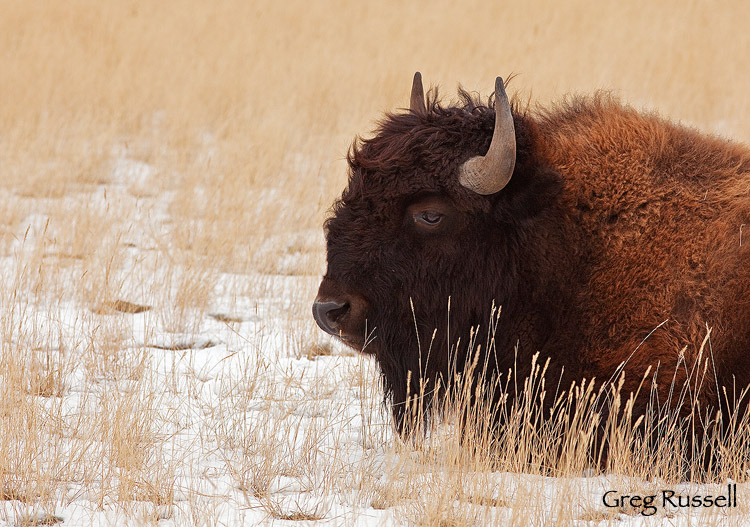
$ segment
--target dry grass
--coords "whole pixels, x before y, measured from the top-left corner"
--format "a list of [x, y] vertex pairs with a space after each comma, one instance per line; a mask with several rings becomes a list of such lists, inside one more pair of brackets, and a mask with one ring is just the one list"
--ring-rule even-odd
[[[64, 3], [0, 0], [0, 502], [0, 520], [13, 525], [55, 524], [60, 511], [77, 502], [106, 513], [108, 522], [212, 524], [230, 521], [338, 519], [347, 524], [364, 509], [416, 525], [512, 525], [612, 521], [610, 511], [578, 510], [575, 504], [588, 499], [578, 478], [590, 465], [588, 446], [595, 436], [590, 389], [569, 393], [553, 416], [541, 416], [531, 400], [511, 411], [499, 453], [487, 428], [474, 429], [475, 450], [463, 448], [452, 424], [431, 431], [426, 442], [396, 442], [379, 402], [377, 375], [370, 362], [350, 356], [321, 336], [309, 318], [309, 305], [325, 262], [320, 224], [346, 179], [344, 152], [355, 134], [366, 133], [383, 110], [406, 106], [411, 76], [416, 69], [450, 96], [457, 83], [487, 94], [496, 75], [518, 74], [511, 87], [518, 97], [544, 103], [571, 92], [608, 88], [635, 104], [740, 140], [750, 139], [746, 10], [742, 2], [623, 2], [427, 3], [275, 2], [161, 2], [72, 0]], [[614, 450], [607, 463], [613, 472], [640, 477], [642, 491], [656, 478], [676, 482], [684, 474], [673, 450], [681, 445], [678, 425], [662, 435], [662, 446], [644, 443], [627, 420], [608, 427]], [[718, 439], [723, 465], [716, 479], [746, 480], [748, 427], [743, 424], [736, 435]], [[703, 525], [727, 520], [711, 509], [698, 518]], [[539, 488], [557, 505], [539, 509]]]

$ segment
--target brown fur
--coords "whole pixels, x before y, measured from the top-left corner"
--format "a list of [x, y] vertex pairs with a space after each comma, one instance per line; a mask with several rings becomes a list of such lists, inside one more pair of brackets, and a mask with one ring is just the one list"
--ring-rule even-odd
[[[738, 394], [750, 381], [750, 149], [624, 106], [607, 95], [573, 98], [551, 109], [533, 112], [513, 109], [518, 146], [516, 169], [508, 186], [493, 196], [478, 196], [457, 184], [458, 166], [471, 156], [486, 153], [492, 134], [494, 115], [491, 104], [483, 105], [462, 92], [463, 104], [443, 107], [432, 97], [426, 111], [386, 115], [373, 138], [355, 143], [349, 157], [351, 172], [349, 184], [327, 224], [328, 270], [318, 298], [335, 299], [356, 306], [339, 319], [341, 335], [352, 347], [363, 348], [365, 325], [372, 340], [363, 351], [375, 354], [397, 422], [401, 422], [406, 395], [419, 391], [419, 379], [447, 378], [452, 365], [461, 368], [467, 353], [455, 345], [459, 336], [466, 343], [471, 326], [487, 327], [492, 303], [503, 305], [496, 336], [497, 353], [485, 358], [492, 372], [501, 376], [516, 364], [522, 373], [536, 351], [552, 361], [550, 376], [563, 376], [564, 383], [585, 377], [606, 380], [627, 360], [625, 391], [635, 391], [647, 367], [655, 368], [660, 404], [675, 404], [668, 391], [675, 374], [679, 391], [697, 357], [707, 326], [712, 328], [710, 345], [716, 373], [703, 381], [698, 398], [703, 408], [720, 406], [717, 385]], [[446, 204], [449, 221], [437, 234], [422, 233], [404, 210], [428, 195]], [[747, 241], [741, 241], [741, 229], [747, 225]], [[450, 325], [446, 307], [451, 296]], [[678, 362], [684, 348], [685, 365]]]
[[[750, 380], [750, 244], [740, 244], [740, 229], [750, 218], [750, 153], [745, 147], [667, 122], [654, 115], [642, 115], [605, 97], [578, 99], [559, 111], [546, 113], [538, 122], [544, 158], [565, 175], [566, 186], [562, 196], [566, 219], [578, 233], [585, 256], [579, 265], [587, 270], [586, 285], [575, 295], [581, 323], [587, 326], [577, 347], [586, 376], [604, 377], [630, 356], [642, 340], [659, 325], [627, 362], [628, 388], [634, 390], [647, 366], [660, 367], [659, 392], [665, 402], [674, 372], [681, 388], [709, 327], [713, 327], [710, 344], [720, 385], [728, 386], [730, 394], [745, 388]], [[718, 403], [715, 380], [710, 375], [700, 397], [704, 408]], [[678, 367], [677, 359], [684, 346], [687, 366]]]

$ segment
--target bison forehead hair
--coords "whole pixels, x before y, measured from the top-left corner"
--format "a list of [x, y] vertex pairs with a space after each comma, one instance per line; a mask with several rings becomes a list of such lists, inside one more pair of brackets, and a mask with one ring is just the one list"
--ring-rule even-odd
[[658, 367], [667, 382], [657, 383], [660, 396], [667, 400], [670, 381], [685, 382], [687, 369], [678, 367], [682, 349], [687, 362], [696, 361], [708, 324], [711, 328], [715, 379], [701, 384], [701, 405], [728, 409], [732, 402], [718, 398], [722, 384], [744, 388], [750, 381], [750, 243], [739, 244], [740, 227], [750, 221], [750, 152], [744, 147], [634, 110], [605, 95], [574, 98], [550, 109], [527, 111], [509, 105], [501, 78], [486, 105], [461, 90], [459, 104], [443, 106], [435, 94], [424, 101], [420, 75], [416, 74], [410, 110], [387, 114], [371, 139], [356, 139], [349, 153], [350, 180], [326, 225], [328, 267], [312, 310], [319, 326], [358, 350], [375, 355], [396, 421], [400, 425], [407, 396], [463, 367], [471, 328], [487, 328], [493, 305], [503, 307], [497, 322], [493, 352], [481, 357], [494, 376], [515, 367], [517, 375], [526, 375], [534, 352], [551, 361], [549, 373], [561, 382], [583, 378], [609, 379], [623, 361], [628, 369], [624, 390], [635, 390], [647, 367]]
[[[459, 93], [461, 101], [458, 105], [445, 107], [440, 104], [435, 91], [429, 99], [425, 109], [389, 114], [380, 122], [374, 137], [367, 140], [357, 139], [351, 147], [348, 157], [351, 173], [349, 190], [344, 192], [344, 198], [351, 193], [352, 185], [363, 184], [361, 174], [371, 171], [377, 174], [377, 186], [385, 186], [387, 192], [404, 193], [425, 190], [425, 186], [434, 190], [456, 189], [457, 183], [450, 173], [456, 169], [462, 156], [475, 155], [481, 150], [486, 151], [491, 138], [494, 121], [494, 111], [490, 106], [485, 105], [461, 89]], [[414, 173], [429, 173], [432, 177], [412, 179], [403, 175]], [[366, 181], [371, 184], [371, 177]]]

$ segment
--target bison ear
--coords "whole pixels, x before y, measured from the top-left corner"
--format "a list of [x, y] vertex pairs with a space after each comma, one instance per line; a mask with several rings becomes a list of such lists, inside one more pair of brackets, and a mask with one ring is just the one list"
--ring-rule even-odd
[[558, 200], [563, 189], [563, 178], [560, 173], [552, 169], [542, 169], [538, 167], [531, 167], [521, 166], [518, 177], [514, 177], [503, 193], [497, 194], [497, 200], [494, 205], [495, 214], [502, 222], [515, 223], [532, 219], [550, 207]]
[[414, 75], [410, 99], [410, 110], [415, 113], [426, 113], [426, 108], [421, 73], [417, 71]]

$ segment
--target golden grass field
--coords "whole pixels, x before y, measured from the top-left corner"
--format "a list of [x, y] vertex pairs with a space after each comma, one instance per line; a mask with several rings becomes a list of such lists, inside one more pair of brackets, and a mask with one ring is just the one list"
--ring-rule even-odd
[[[743, 2], [649, 1], [401, 2], [124, 1], [37, 2], [0, 0], [0, 493], [0, 521], [10, 525], [50, 524], [217, 525], [309, 521], [370, 525], [360, 515], [377, 510], [392, 522], [425, 525], [589, 525], [641, 520], [624, 510], [601, 512], [592, 505], [580, 510], [571, 504], [586, 499], [583, 455], [571, 453], [566, 464], [549, 469], [543, 455], [526, 480], [495, 473], [519, 471], [525, 457], [514, 453], [494, 462], [465, 453], [452, 437], [435, 436], [429, 446], [405, 445], [394, 438], [381, 407], [375, 366], [327, 339], [311, 320], [310, 305], [326, 264], [321, 223], [346, 182], [346, 150], [356, 134], [367, 135], [384, 111], [406, 107], [414, 70], [450, 100], [457, 86], [489, 95], [496, 76], [515, 75], [508, 92], [531, 105], [544, 105], [572, 93], [609, 89], [623, 100], [709, 132], [750, 141], [750, 32], [746, 31], [750, 8]], [[631, 486], [654, 487], [654, 478], [678, 481], [667, 456], [654, 466], [623, 457], [615, 475]], [[741, 524], [750, 504], [741, 485], [739, 510], [660, 518], [676, 524]], [[540, 510], [535, 497], [541, 487], [556, 498], [554, 507]], [[746, 459], [721, 475], [744, 482]], [[532, 436], [514, 438], [520, 450], [536, 448]], [[221, 357], [211, 356], [214, 335], [221, 335]], [[304, 361], [332, 368], [305, 374]], [[303, 376], [321, 376], [311, 390]], [[261, 417], [247, 418], [248, 406]]]

